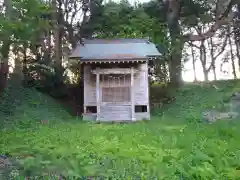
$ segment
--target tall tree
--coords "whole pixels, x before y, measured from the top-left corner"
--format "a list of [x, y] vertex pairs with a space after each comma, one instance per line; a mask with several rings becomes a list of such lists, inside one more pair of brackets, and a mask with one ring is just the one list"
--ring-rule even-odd
[[0, 80], [0, 90], [3, 90], [6, 85], [8, 72], [8, 58], [10, 49], [11, 41], [11, 29], [8, 27], [11, 26], [12, 14], [12, 1], [10, 0], [4, 0], [5, 13], [4, 17], [5, 17], [3, 20], [4, 24], [1, 36], [2, 38], [2, 45], [0, 51], [0, 53], [2, 57], [1, 67]]
[[208, 41], [208, 47], [210, 47], [209, 50], [210, 50], [210, 54], [212, 65], [213, 72], [214, 76], [214, 80], [217, 80], [216, 67], [216, 60], [217, 58], [214, 54], [214, 49], [215, 47], [212, 36]]
[[235, 79], [237, 79], [236, 71], [235, 62], [235, 58], [233, 50], [232, 38], [231, 33], [231, 29], [229, 25], [228, 28], [228, 41], [230, 48], [230, 56], [231, 54], [230, 58], [231, 56], [232, 71], [234, 78]]
[[221, 33], [216, 33], [216, 35], [212, 37], [211, 37], [207, 40], [208, 44], [208, 49], [210, 53], [210, 56], [209, 56], [211, 60], [211, 67], [213, 71], [214, 76], [214, 80], [217, 80], [216, 69], [216, 63], [217, 59], [221, 56], [225, 49], [226, 49], [227, 41], [228, 38], [226, 32], [225, 34], [225, 30], [221, 31], [219, 32]]
[[197, 77], [196, 68], [196, 64], [195, 66], [196, 62], [196, 54], [195, 56], [196, 53], [193, 46], [191, 44], [190, 46], [191, 50], [192, 64], [194, 75], [194, 82], [197, 82]]
[[[52, 18], [53, 32], [55, 41], [54, 46], [55, 57], [54, 62], [56, 70], [60, 71], [62, 67], [62, 49], [61, 44], [62, 46], [62, 41], [60, 33], [59, 15], [59, 9], [57, 5], [57, 1], [56, 0], [52, 0]], [[59, 3], [59, 7], [61, 6]]]
[[[182, 84], [181, 73], [181, 53], [183, 48], [184, 42], [193, 41], [201, 41], [213, 36], [217, 30], [218, 29], [224, 24], [226, 23], [226, 18], [231, 10], [234, 4], [238, 3], [237, 2], [236, 0], [228, 0], [227, 2], [222, 0], [218, 0], [217, 2], [213, 2], [213, 4], [212, 5], [216, 3], [216, 7], [215, 21], [208, 31], [207, 31], [203, 34], [199, 35], [189, 34], [185, 34], [183, 35], [180, 30], [180, 21], [181, 13], [184, 8], [183, 7], [184, 3], [190, 3], [193, 8], [196, 3], [203, 4], [208, 2], [206, 1], [200, 1], [196, 2], [194, 1], [172, 0], [164, 0], [165, 5], [167, 8], [167, 21], [171, 38], [171, 49], [170, 68], [172, 72], [170, 73], [172, 82], [175, 86], [179, 86]], [[202, 14], [198, 11], [194, 12], [191, 13], [196, 15], [195, 21], [196, 20], [197, 22], [197, 18]], [[205, 9], [204, 13], [208, 12]], [[194, 10], [196, 9], [192, 8], [190, 9]], [[199, 7], [203, 7], [202, 5]], [[208, 3], [210, 2], [209, 0]]]
[[203, 70], [204, 78], [205, 81], [209, 81], [208, 75], [211, 68], [211, 66], [207, 67], [207, 52], [205, 42], [205, 40], [201, 40], [200, 43], [199, 54], [200, 52], [200, 62], [201, 60]]
[[233, 22], [234, 34], [234, 40], [236, 47], [237, 54], [235, 55], [237, 55], [239, 68], [240, 68], [240, 3], [239, 1], [236, 7], [236, 10], [234, 16]]
[[[208, 64], [210, 63], [206, 60], [208, 60], [207, 55], [206, 40], [204, 39], [202, 39], [199, 46], [194, 44], [194, 43], [189, 42], [189, 43], [193, 48], [193, 46], [199, 50], [199, 59], [201, 63], [203, 72], [204, 78], [205, 81], [209, 81], [208, 75], [212, 67], [213, 62], [211, 61], [209, 66]], [[201, 27], [199, 26], [195, 28], [199, 36], [201, 36], [203, 33], [204, 27]]]

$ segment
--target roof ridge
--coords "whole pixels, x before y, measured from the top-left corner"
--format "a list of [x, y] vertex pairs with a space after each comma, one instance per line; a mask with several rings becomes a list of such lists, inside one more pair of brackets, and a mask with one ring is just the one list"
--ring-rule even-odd
[[83, 39], [84, 44], [109, 44], [113, 43], [115, 44], [119, 44], [124, 43], [122, 44], [129, 43], [149, 43], [149, 39], [145, 38], [116, 38], [106, 39], [94, 38], [91, 38], [87, 39]]

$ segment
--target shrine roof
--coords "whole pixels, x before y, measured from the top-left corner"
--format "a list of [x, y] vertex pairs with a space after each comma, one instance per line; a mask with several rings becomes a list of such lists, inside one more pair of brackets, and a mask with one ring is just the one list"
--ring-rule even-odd
[[76, 58], [80, 60], [81, 61], [102, 60], [119, 60], [140, 59], [147, 59], [150, 57], [157, 57], [162, 55], [157, 48], [155, 44], [151, 43], [148, 39], [85, 39], [82, 44], [78, 44], [76, 48], [75, 48], [70, 56], [70, 58]]

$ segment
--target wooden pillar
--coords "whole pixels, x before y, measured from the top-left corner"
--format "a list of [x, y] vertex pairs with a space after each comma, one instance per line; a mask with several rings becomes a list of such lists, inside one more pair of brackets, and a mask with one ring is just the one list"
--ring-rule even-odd
[[100, 75], [98, 71], [96, 74], [96, 97], [97, 111], [97, 120], [96, 118], [97, 122], [99, 120], [100, 112]]
[[131, 67], [131, 111], [132, 121], [133, 121], [137, 120], [135, 118], [135, 109], [134, 94], [134, 69], [135, 68]]
[[147, 112], [149, 115], [148, 116], [150, 120], [150, 89], [148, 88], [150, 88], [148, 76], [148, 65], [146, 62], [144, 70], [145, 70], [144, 74], [145, 72], [145, 79], [146, 77], [145, 82], [146, 82], [146, 86], [147, 94], [146, 92], [147, 95], [147, 101], [148, 99], [147, 106]]

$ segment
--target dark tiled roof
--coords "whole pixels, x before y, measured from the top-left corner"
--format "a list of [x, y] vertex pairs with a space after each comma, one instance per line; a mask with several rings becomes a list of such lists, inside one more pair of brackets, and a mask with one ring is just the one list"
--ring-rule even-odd
[[93, 40], [87, 39], [89, 40], [84, 40], [84, 45], [80, 44], [76, 47], [70, 57], [71, 58], [78, 58], [82, 60], [93, 60], [100, 59], [98, 60], [109, 59], [107, 60], [114, 59], [129, 59], [146, 58], [150, 56], [159, 56], [161, 55], [154, 44], [150, 42], [146, 39], [110, 39], [112, 40], [104, 39], [91, 39]]

